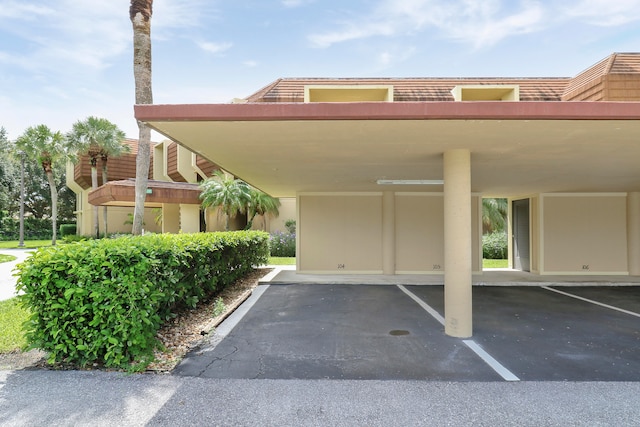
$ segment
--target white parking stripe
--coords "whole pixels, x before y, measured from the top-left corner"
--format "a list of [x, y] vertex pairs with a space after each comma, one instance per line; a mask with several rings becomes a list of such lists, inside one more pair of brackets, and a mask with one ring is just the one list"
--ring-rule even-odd
[[571, 297], [580, 300], [587, 302], [607, 308], [637, 317], [640, 317], [640, 313], [638, 313], [616, 307], [593, 300], [582, 297], [566, 292], [551, 288], [547, 286], [541, 286], [541, 288]]
[[505, 367], [478, 345], [475, 341], [471, 340], [463, 340], [463, 342], [497, 373], [506, 381], [520, 381], [520, 379]]
[[[462, 340], [464, 344], [465, 344], [506, 381], [521, 381], [518, 377], [512, 373], [494, 358], [490, 355], [476, 343], [472, 340]], [[434, 309], [416, 295], [407, 289], [402, 285], [396, 285], [400, 289], [417, 303], [443, 326], [445, 325], [445, 319]]]
[[399, 288], [406, 294], [416, 302], [442, 325], [445, 326], [445, 319], [434, 309], [417, 296], [408, 290], [402, 285], [397, 285], [398, 289]]

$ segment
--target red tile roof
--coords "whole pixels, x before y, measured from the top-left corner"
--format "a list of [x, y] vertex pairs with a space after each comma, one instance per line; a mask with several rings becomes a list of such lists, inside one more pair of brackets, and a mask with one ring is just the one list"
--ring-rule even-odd
[[610, 74], [633, 74], [640, 73], [640, 53], [617, 53], [612, 55], [612, 59], [609, 71]]
[[525, 101], [558, 101], [570, 78], [281, 78], [247, 98], [247, 102], [304, 102], [304, 85], [392, 85], [394, 89], [394, 101], [398, 102], [435, 101], [454, 101], [451, 91], [456, 85], [520, 85], [520, 100]]
[[[588, 100], [599, 101], [608, 99], [608, 95], [605, 87], [601, 85], [608, 75], [638, 75], [638, 77], [633, 76], [633, 80], [640, 80], [640, 53], [614, 53], [594, 65], [583, 71], [570, 80], [563, 93], [562, 100]], [[634, 96], [631, 96], [632, 100], [636, 100]]]
[[454, 101], [451, 91], [456, 85], [519, 85], [520, 101], [563, 101], [563, 94], [574, 93], [584, 87], [593, 86], [593, 82], [606, 74], [637, 74], [640, 81], [640, 53], [615, 53], [572, 78], [565, 77], [547, 78], [390, 78], [282, 78], [273, 82], [246, 98], [247, 102], [258, 103], [290, 102], [295, 103], [304, 102], [304, 85], [392, 85], [394, 89], [394, 101], [400, 102], [443, 101]]

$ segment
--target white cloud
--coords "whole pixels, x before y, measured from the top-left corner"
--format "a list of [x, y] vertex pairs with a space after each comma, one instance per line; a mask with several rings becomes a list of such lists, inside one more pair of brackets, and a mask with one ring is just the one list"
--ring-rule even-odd
[[[0, 35], [3, 32], [24, 43], [27, 49], [5, 48], [3, 61], [9, 61], [32, 71], [43, 70], [54, 73], [71, 73], [104, 69], [110, 66], [118, 56], [131, 49], [132, 41], [132, 31], [129, 15], [129, 2], [122, 0], [59, 0], [51, 2], [0, 0]], [[155, 0], [152, 22], [152, 37], [157, 40], [169, 39], [178, 28], [181, 36], [188, 38], [189, 30], [193, 28], [199, 28], [204, 18], [210, 18], [213, 13], [211, 3], [204, 0]]]
[[217, 13], [213, 5], [215, 2], [203, 0], [155, 0], [153, 4], [152, 32], [158, 32], [161, 37], [170, 30], [178, 29], [182, 31], [186, 31], [191, 28], [200, 27], [205, 19], [211, 19]]
[[48, 7], [21, 1], [8, 0], [0, 1], [0, 18], [5, 18], [31, 20], [34, 19], [38, 16], [51, 14], [54, 11]]
[[387, 52], [383, 52], [378, 55], [378, 62], [384, 66], [386, 66], [390, 63], [391, 63], [392, 56], [390, 52], [386, 51]]
[[315, 2], [317, 0], [281, 0], [281, 3], [284, 7], [289, 8], [293, 8], [303, 6], [307, 4], [310, 4]]
[[30, 63], [28, 59], [18, 55], [12, 55], [5, 52], [0, 52], [0, 63], [9, 64], [7, 65], [15, 66], [26, 69], [31, 67]]
[[252, 67], [256, 67], [260, 64], [257, 61], [253, 60], [248, 60], [243, 62], [243, 65], [247, 67], [254, 68]]
[[210, 42], [198, 42], [197, 45], [203, 50], [210, 53], [217, 54], [224, 52], [231, 48], [233, 44], [229, 42], [220, 43]]
[[413, 34], [430, 29], [437, 31], [442, 38], [449, 38], [479, 47], [492, 45], [511, 35], [532, 32], [539, 28], [544, 21], [545, 10], [538, 1], [520, 1], [514, 10], [512, 3], [505, 0], [488, 0], [481, 2], [470, 0], [447, 1], [443, 0], [407, 0], [400, 2], [393, 0], [382, 0], [372, 12], [348, 21], [339, 23], [340, 29], [310, 35], [309, 39], [314, 46], [324, 48], [336, 43], [376, 36], [400, 36]]
[[440, 38], [449, 39], [478, 48], [482, 48], [494, 45], [512, 36], [536, 32], [549, 26], [574, 20], [580, 20], [596, 26], [617, 26], [640, 20], [640, 0], [574, 0], [558, 6], [553, 2], [538, 0], [522, 0], [515, 2], [504, 0], [402, 0], [379, 0], [372, 9], [336, 22], [334, 28], [308, 35], [308, 39], [314, 47], [325, 48], [338, 43], [380, 36], [397, 37], [430, 31]]
[[296, 7], [301, 5], [302, 3], [303, 5], [303, 0], [282, 0], [281, 3], [286, 7]]
[[380, 21], [371, 23], [355, 22], [347, 23], [343, 24], [343, 29], [330, 32], [310, 35], [309, 40], [317, 47], [326, 48], [334, 44], [352, 40], [369, 38], [375, 36], [390, 36], [395, 35], [397, 28], [393, 23]]
[[47, 70], [55, 72], [67, 72], [77, 67], [99, 69], [106, 67], [112, 57], [120, 54], [130, 46], [131, 30], [127, 22], [128, 12], [112, 1], [106, 0], [94, 0], [90, 3], [77, 0], [62, 0], [47, 7], [41, 7], [34, 3], [5, 1], [1, 4], [0, 23], [4, 32], [14, 38], [17, 42], [22, 41], [29, 49], [15, 49], [11, 54], [13, 62], [31, 70]]
[[455, 25], [448, 29], [447, 37], [472, 45], [477, 48], [494, 45], [500, 41], [514, 35], [524, 34], [534, 32], [542, 28], [545, 12], [538, 3], [530, 3], [518, 12], [508, 14], [500, 17], [499, 10], [493, 8], [479, 9], [463, 15], [459, 25]]
[[377, 62], [379, 67], [383, 68], [387, 68], [405, 60], [411, 57], [416, 51], [415, 47], [399, 46], [395, 46], [397, 47], [385, 49], [377, 55]]
[[42, 91], [56, 98], [64, 100], [69, 100], [72, 98], [65, 89], [61, 88], [62, 87], [49, 86], [45, 86]]
[[[133, 95], [133, 76], [131, 70], [132, 28], [129, 15], [129, 0], [0, 0], [0, 67], [3, 71], [0, 76], [0, 111], [5, 111], [3, 105], [10, 101], [12, 109], [2, 116], [2, 124], [16, 134], [33, 123], [45, 123], [56, 129], [67, 129], [72, 122], [90, 114], [104, 116], [117, 123], [131, 136], [135, 136], [136, 123], [132, 113]], [[198, 40], [205, 23], [215, 23], [215, 1], [201, 0], [155, 0], [152, 23], [153, 46], [160, 46], [167, 39], [173, 42], [179, 38], [189, 41]], [[219, 52], [227, 48], [222, 44], [204, 46]]]
[[640, 0], [618, 0], [614, 1], [606, 0], [580, 0], [572, 4], [566, 5], [561, 9], [567, 16], [583, 19], [589, 24], [601, 26], [614, 26], [621, 25], [640, 20]]

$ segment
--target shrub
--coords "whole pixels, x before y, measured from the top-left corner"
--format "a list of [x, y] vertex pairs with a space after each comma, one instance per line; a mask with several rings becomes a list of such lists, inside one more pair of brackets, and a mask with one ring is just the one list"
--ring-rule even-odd
[[[24, 238], [27, 240], [47, 240], [52, 238], [52, 227], [51, 220], [31, 217], [24, 217]], [[19, 219], [15, 219], [10, 217], [3, 217], [0, 221], [0, 241], [19, 240]]]
[[70, 234], [63, 237], [62, 238], [63, 242], [68, 243], [72, 243], [86, 240], [93, 239], [93, 237], [91, 236], [85, 236], [74, 234]]
[[77, 228], [75, 224], [63, 224], [61, 225], [60, 226], [60, 237], [63, 237], [72, 235], [76, 235], [76, 232]]
[[290, 219], [285, 222], [285, 227], [287, 230], [289, 234], [295, 234], [296, 232], [296, 221], [292, 219]]
[[19, 236], [19, 222], [12, 218], [4, 216], [6, 217], [0, 218], [0, 240], [18, 240]]
[[483, 235], [483, 259], [506, 259], [508, 256], [508, 249], [507, 236], [505, 232], [493, 232], [495, 233], [487, 234]]
[[289, 233], [283, 233], [278, 231], [271, 234], [269, 241], [269, 245], [270, 255], [273, 257], [296, 257], [296, 239], [295, 234]]
[[107, 367], [116, 367], [132, 370], [143, 369], [153, 358], [153, 350], [160, 345], [155, 335], [162, 323], [174, 316], [177, 311], [185, 306], [195, 307], [198, 302], [209, 299], [257, 265], [266, 263], [268, 252], [268, 234], [255, 231], [246, 232], [135, 236], [112, 239], [89, 240], [62, 246], [42, 248], [20, 265], [17, 288], [25, 293], [20, 298], [33, 313], [28, 324], [27, 339], [30, 345], [49, 352], [49, 363], [64, 362], [82, 366], [92, 363], [100, 363]]

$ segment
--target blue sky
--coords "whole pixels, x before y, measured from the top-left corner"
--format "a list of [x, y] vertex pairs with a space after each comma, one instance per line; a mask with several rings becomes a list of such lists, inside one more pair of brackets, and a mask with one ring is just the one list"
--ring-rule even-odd
[[[640, 0], [478, 0], [155, 0], [152, 24], [154, 102], [158, 104], [219, 103], [247, 96], [280, 77], [462, 77], [468, 76], [527, 77], [572, 76], [614, 52], [640, 51]], [[14, 140], [29, 126], [43, 123], [65, 133], [74, 122], [91, 115], [108, 118], [132, 137], [137, 138], [137, 126], [133, 118], [132, 31], [128, 14], [129, 0], [0, 0], [0, 124]]]

